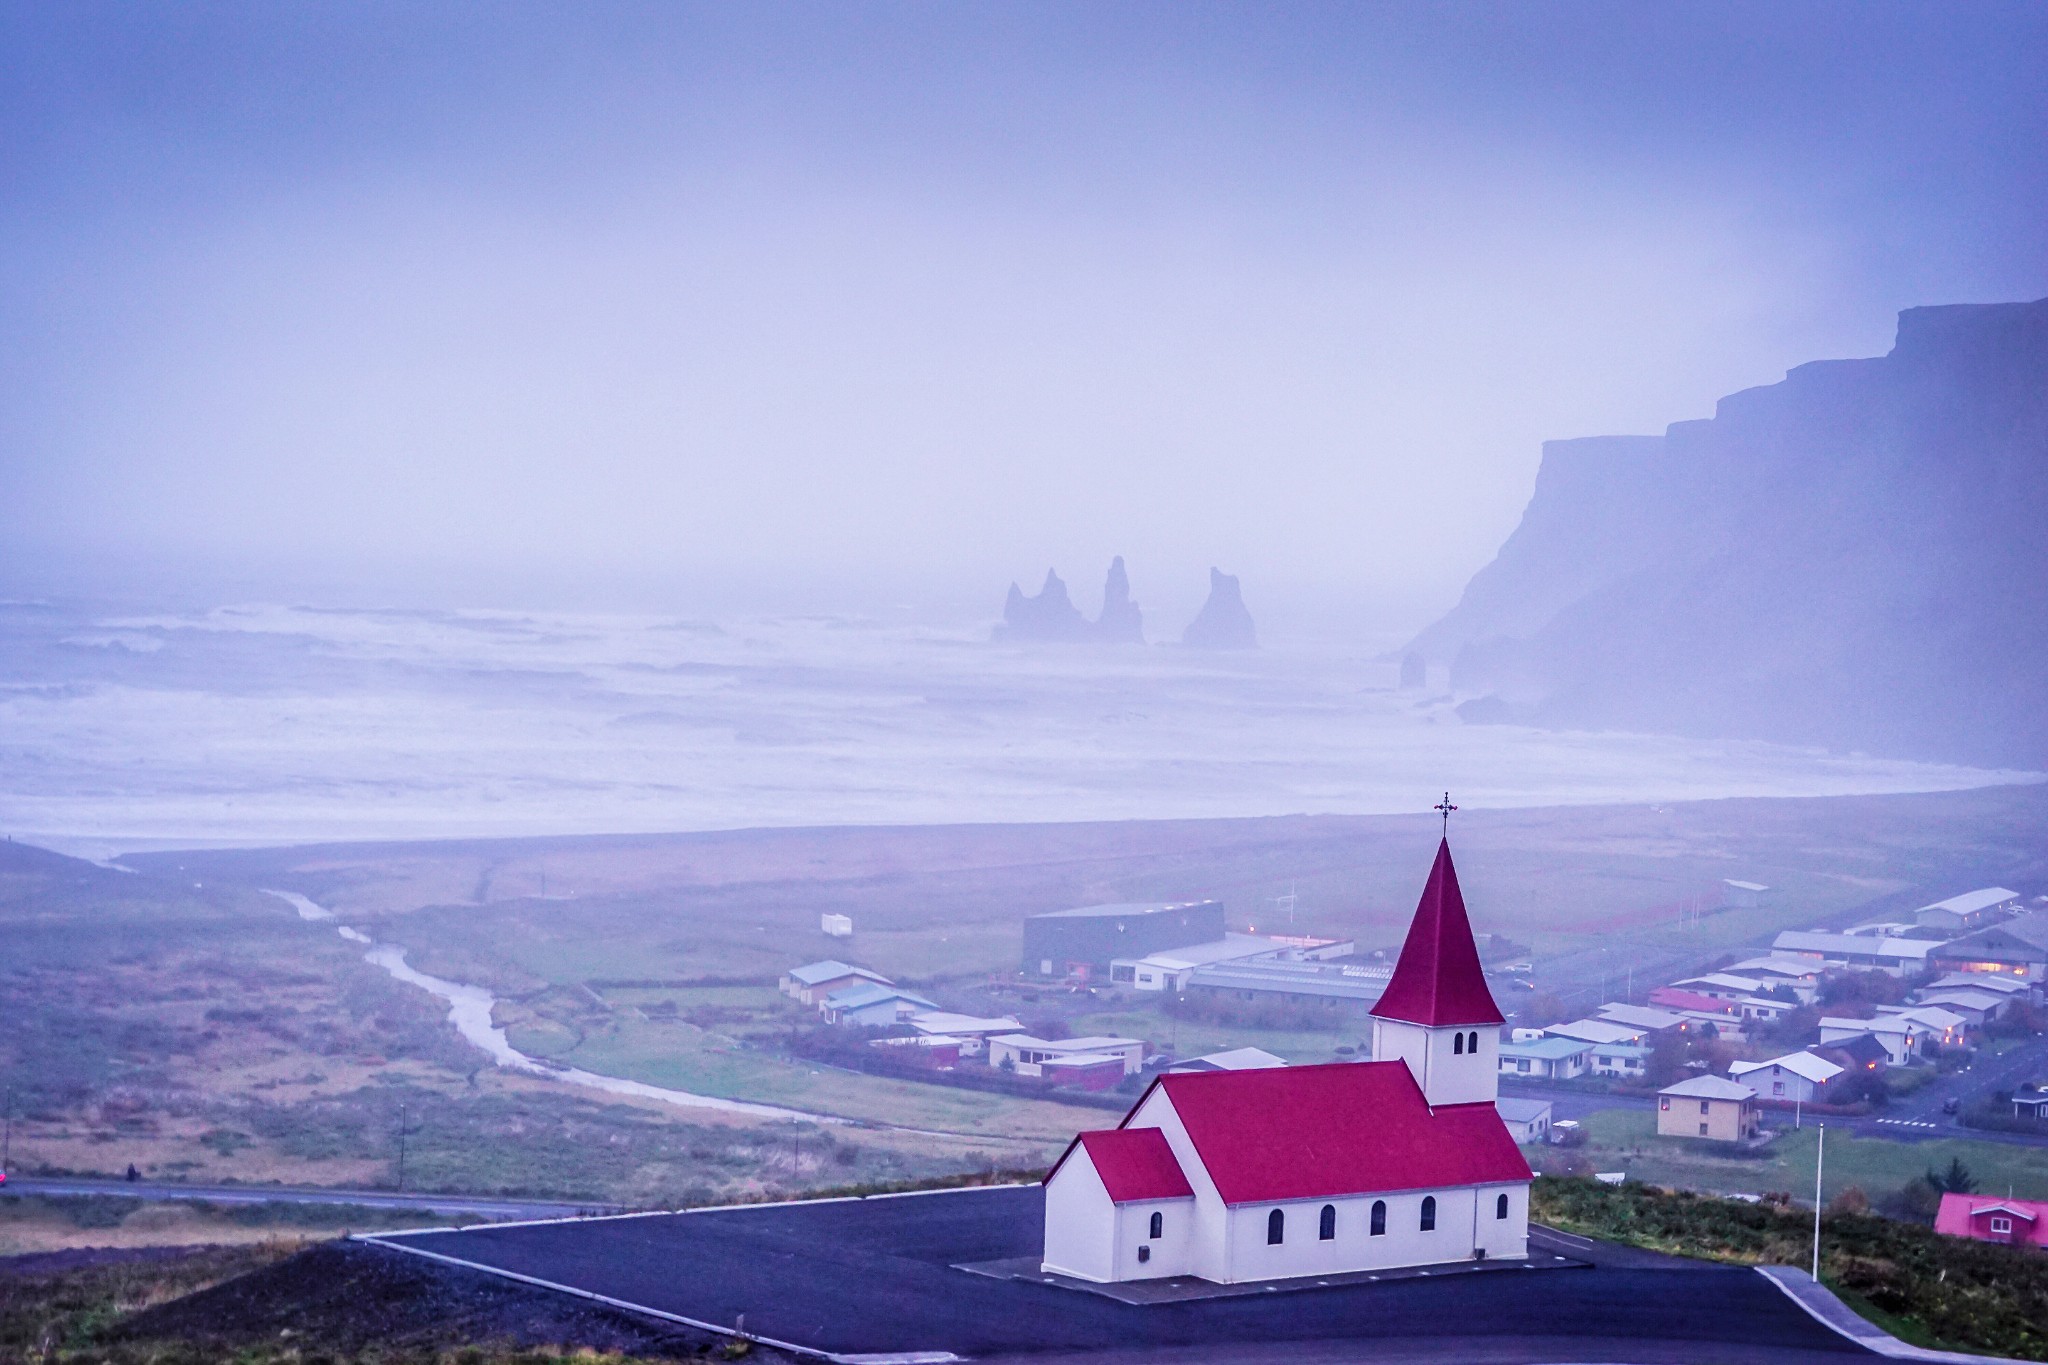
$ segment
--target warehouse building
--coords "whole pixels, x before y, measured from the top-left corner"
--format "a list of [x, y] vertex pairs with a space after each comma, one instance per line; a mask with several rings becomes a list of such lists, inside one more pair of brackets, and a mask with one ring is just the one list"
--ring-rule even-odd
[[1170, 949], [1225, 940], [1225, 909], [1220, 901], [1206, 900], [1172, 903], [1123, 903], [1088, 906], [1028, 916], [1023, 925], [1023, 968], [1027, 973], [1049, 978], [1107, 979], [1114, 960], [1137, 958]]

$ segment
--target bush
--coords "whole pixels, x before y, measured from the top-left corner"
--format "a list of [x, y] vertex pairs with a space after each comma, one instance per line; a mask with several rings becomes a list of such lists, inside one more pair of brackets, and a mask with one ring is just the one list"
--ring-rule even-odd
[[[1952, 1347], [2048, 1361], [2048, 1259], [2035, 1250], [1940, 1236], [1927, 1227], [1862, 1213], [1829, 1211], [1822, 1225], [1822, 1279], [1887, 1313], [1910, 1321]], [[1544, 1176], [1532, 1188], [1531, 1217], [1570, 1230], [1675, 1252], [1747, 1264], [1806, 1265], [1812, 1229], [1811, 1213], [1628, 1184], [1612, 1188], [1592, 1181]]]

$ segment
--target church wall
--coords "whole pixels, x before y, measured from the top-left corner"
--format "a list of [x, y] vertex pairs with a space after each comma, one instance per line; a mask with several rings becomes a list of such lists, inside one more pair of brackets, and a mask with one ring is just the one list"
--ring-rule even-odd
[[[1460, 1262], [1473, 1259], [1476, 1200], [1473, 1188], [1418, 1191], [1359, 1197], [1245, 1205], [1230, 1209], [1233, 1254], [1225, 1280], [1237, 1282]], [[1387, 1233], [1376, 1237], [1369, 1234], [1370, 1208], [1377, 1198], [1388, 1204]], [[1320, 1209], [1327, 1203], [1337, 1208], [1336, 1235], [1330, 1242], [1318, 1239]], [[1279, 1246], [1267, 1243], [1268, 1217], [1276, 1206], [1285, 1214], [1285, 1239]], [[1423, 1198], [1432, 1193], [1439, 1202], [1434, 1231], [1422, 1232], [1419, 1225]]]
[[[1526, 1183], [1480, 1187], [1477, 1193], [1474, 1242], [1476, 1247], [1484, 1249], [1490, 1259], [1518, 1259], [1527, 1255], [1528, 1198], [1530, 1186]], [[1497, 1217], [1497, 1199], [1502, 1193], [1508, 1197], [1508, 1217], [1504, 1220]]]
[[1183, 1272], [1214, 1280], [1222, 1280], [1226, 1273], [1230, 1227], [1228, 1211], [1181, 1120], [1163, 1087], [1156, 1087], [1122, 1126], [1129, 1128], [1155, 1127], [1161, 1130], [1195, 1193], [1192, 1212], [1193, 1232]]
[[1100, 1282], [1114, 1278], [1116, 1229], [1115, 1209], [1084, 1145], [1074, 1151], [1045, 1187], [1043, 1268], [1052, 1271]]
[[[1375, 1060], [1404, 1060], [1432, 1106], [1468, 1103], [1492, 1103], [1498, 1098], [1499, 1036], [1497, 1027], [1472, 1025], [1455, 1028], [1428, 1028], [1405, 1021], [1374, 1019], [1373, 1052]], [[1477, 1034], [1478, 1052], [1459, 1052], [1455, 1039]]]

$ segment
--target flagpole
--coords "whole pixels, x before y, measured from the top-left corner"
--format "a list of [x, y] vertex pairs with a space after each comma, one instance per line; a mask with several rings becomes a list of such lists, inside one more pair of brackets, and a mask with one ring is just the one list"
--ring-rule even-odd
[[1820, 1253], [1822, 1171], [1824, 1166], [1825, 1123], [1818, 1125], [1813, 1245], [1812, 1256], [1812, 1278], [1817, 1285]]

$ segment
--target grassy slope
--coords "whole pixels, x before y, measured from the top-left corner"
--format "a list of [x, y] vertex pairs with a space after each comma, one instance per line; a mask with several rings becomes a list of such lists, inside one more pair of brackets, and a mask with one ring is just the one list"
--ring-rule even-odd
[[[2032, 1249], [2004, 1247], [1940, 1236], [1927, 1227], [1862, 1214], [1828, 1215], [1822, 1220], [1822, 1279], [1854, 1306], [1871, 1308], [1874, 1320], [1920, 1344], [2048, 1360], [2048, 1260]], [[1808, 1265], [1811, 1252], [1812, 1214], [1658, 1189], [1635, 1183], [1612, 1188], [1589, 1180], [1539, 1179], [1532, 1193], [1532, 1218], [1566, 1230], [1672, 1252], [1746, 1264]]]
[[[1599, 1170], [1627, 1171], [1632, 1177], [1653, 1183], [1721, 1193], [1763, 1194], [1777, 1191], [1812, 1197], [1818, 1133], [1812, 1126], [1785, 1134], [1758, 1157], [1734, 1157], [1725, 1146], [1656, 1137], [1654, 1114], [1646, 1109], [1596, 1111], [1584, 1121], [1590, 1142], [1583, 1155]], [[1973, 1173], [1981, 1190], [2009, 1191], [2019, 1197], [2048, 1199], [2048, 1150], [1953, 1137], [1915, 1143], [1862, 1137], [1837, 1129], [1828, 1134], [1824, 1178], [1824, 1198], [1832, 1199], [1854, 1185], [1875, 1201], [1890, 1195], [1931, 1168], [1941, 1170], [1957, 1158]]]

